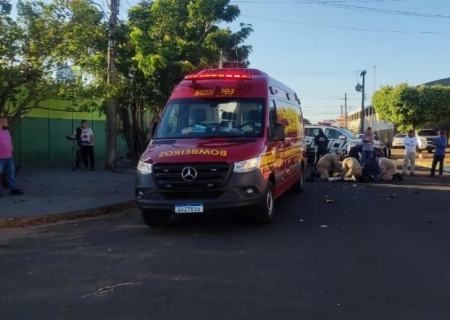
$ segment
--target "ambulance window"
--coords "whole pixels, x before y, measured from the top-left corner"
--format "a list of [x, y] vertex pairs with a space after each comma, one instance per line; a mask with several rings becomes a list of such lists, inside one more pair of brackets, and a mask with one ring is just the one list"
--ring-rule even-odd
[[275, 102], [276, 101], [272, 100], [270, 101], [269, 110], [269, 121], [270, 129], [272, 129], [274, 124], [277, 123], [277, 114]]

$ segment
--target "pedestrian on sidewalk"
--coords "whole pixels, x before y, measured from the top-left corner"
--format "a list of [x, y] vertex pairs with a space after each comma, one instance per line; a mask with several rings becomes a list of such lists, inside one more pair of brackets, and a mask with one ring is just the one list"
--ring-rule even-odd
[[[13, 149], [12, 139], [8, 129], [8, 122], [6, 118], [0, 118], [0, 174], [4, 171], [9, 184], [10, 190], [10, 195], [21, 195], [24, 193], [16, 187], [17, 185], [15, 177], [15, 168], [13, 159], [12, 155]], [[2, 196], [1, 189], [1, 183], [0, 186], [0, 196]]]
[[361, 166], [363, 166], [366, 160], [372, 157], [374, 145], [374, 136], [372, 133], [372, 128], [368, 127], [365, 133], [362, 137], [362, 141], [363, 145], [361, 155]]
[[436, 169], [437, 163], [439, 163], [439, 177], [442, 177], [443, 173], [444, 160], [446, 152], [447, 140], [445, 137], [445, 131], [440, 131], [440, 137], [436, 138], [432, 144], [436, 146], [432, 164], [431, 173], [428, 177], [434, 177]]
[[72, 136], [72, 138], [76, 138], [79, 146], [80, 146], [80, 150], [85, 168], [90, 168], [93, 172], [95, 169], [94, 143], [94, 134], [91, 128], [88, 127], [88, 122], [85, 120], [81, 120], [81, 127], [77, 128], [77, 129]]
[[415, 174], [415, 167], [416, 149], [418, 142], [417, 137], [415, 137], [415, 135], [414, 130], [408, 130], [408, 135], [404, 138], [405, 152], [402, 169], [402, 175], [405, 176], [408, 168], [408, 163], [410, 167], [410, 176], [414, 176]]
[[319, 129], [319, 133], [315, 136], [314, 140], [315, 146], [315, 160], [314, 167], [316, 168], [320, 158], [328, 153], [328, 139], [324, 133], [322, 129]]

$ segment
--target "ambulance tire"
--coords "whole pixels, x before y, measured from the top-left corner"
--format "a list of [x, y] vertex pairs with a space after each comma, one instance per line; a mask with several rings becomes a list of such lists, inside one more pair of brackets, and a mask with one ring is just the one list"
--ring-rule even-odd
[[300, 173], [300, 177], [298, 181], [294, 184], [293, 184], [291, 188], [293, 192], [298, 193], [302, 193], [304, 188], [303, 185], [304, 180], [303, 173]]
[[258, 205], [255, 212], [255, 219], [258, 224], [265, 224], [270, 223], [274, 221], [275, 211], [274, 186], [270, 180], [267, 184], [266, 190], [262, 196]]
[[168, 224], [170, 219], [170, 214], [168, 213], [152, 212], [148, 210], [141, 210], [143, 219], [145, 224], [150, 227], [159, 227], [159, 226]]

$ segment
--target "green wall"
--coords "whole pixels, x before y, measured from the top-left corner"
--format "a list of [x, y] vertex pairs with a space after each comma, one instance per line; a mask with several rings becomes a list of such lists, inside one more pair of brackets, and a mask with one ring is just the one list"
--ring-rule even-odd
[[[41, 106], [46, 109], [37, 109], [30, 112], [27, 116], [22, 118], [13, 133], [14, 155], [15, 162], [20, 162], [24, 164], [71, 161], [73, 158], [73, 143], [64, 138], [67, 135], [71, 135], [80, 124], [82, 119], [87, 120], [94, 133], [95, 154], [98, 161], [102, 161], [105, 157], [106, 124], [105, 117], [97, 112], [88, 113], [82, 112], [65, 111], [66, 108], [70, 106], [70, 102], [54, 100], [42, 102]], [[127, 149], [125, 141], [120, 137], [118, 143], [118, 149], [121, 154], [125, 153]]]

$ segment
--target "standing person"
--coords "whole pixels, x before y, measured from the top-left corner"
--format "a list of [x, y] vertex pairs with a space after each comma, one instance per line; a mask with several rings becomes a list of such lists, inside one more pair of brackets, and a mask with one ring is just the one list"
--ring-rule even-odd
[[361, 155], [361, 165], [363, 166], [365, 162], [367, 159], [372, 157], [373, 152], [374, 136], [372, 133], [372, 128], [368, 127], [365, 134], [362, 137], [362, 141], [363, 145]]
[[317, 166], [318, 162], [322, 156], [323, 156], [328, 153], [328, 139], [324, 133], [322, 129], [319, 129], [319, 133], [315, 136], [314, 140], [315, 146], [315, 169]]
[[437, 164], [438, 162], [439, 164], [439, 177], [442, 177], [443, 173], [443, 164], [446, 152], [447, 140], [445, 137], [445, 131], [440, 131], [440, 137], [436, 138], [433, 143], [436, 147], [435, 152], [433, 159], [430, 177], [434, 177]]
[[407, 137], [404, 138], [405, 152], [402, 169], [402, 175], [405, 176], [408, 168], [408, 163], [410, 167], [410, 175], [413, 176], [415, 175], [415, 167], [416, 149], [418, 142], [417, 137], [415, 137], [415, 135], [414, 130], [409, 130], [408, 133]]
[[[13, 149], [12, 139], [8, 129], [8, 122], [6, 118], [0, 118], [0, 174], [4, 171], [9, 184], [10, 190], [10, 195], [21, 195], [24, 193], [16, 187], [17, 185], [15, 177], [15, 168], [13, 159], [12, 155]], [[1, 191], [1, 183], [0, 186], [0, 197], [2, 196]]]
[[85, 168], [90, 168], [93, 172], [95, 169], [94, 145], [94, 134], [91, 128], [88, 127], [88, 122], [85, 120], [81, 120], [81, 127], [77, 128], [72, 137], [77, 139], [78, 145], [80, 146], [80, 150]]
[[379, 137], [377, 131], [375, 131], [374, 134], [374, 140], [379, 141]]

